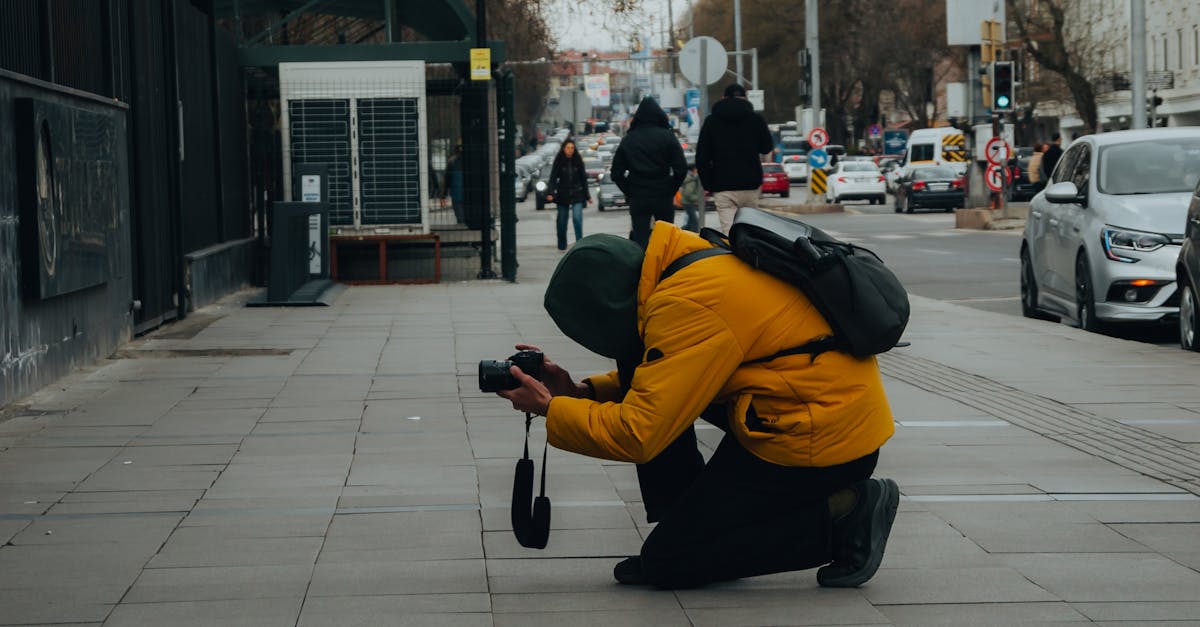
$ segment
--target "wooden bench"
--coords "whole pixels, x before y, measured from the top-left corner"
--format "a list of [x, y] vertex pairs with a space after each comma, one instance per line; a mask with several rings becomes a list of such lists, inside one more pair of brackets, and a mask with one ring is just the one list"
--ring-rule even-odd
[[[354, 235], [330, 235], [330, 272], [333, 280], [349, 284], [418, 284], [439, 283], [441, 276], [441, 241], [438, 233], [416, 234], [376, 234]], [[432, 279], [411, 279], [389, 278], [387, 244], [407, 241], [433, 241], [433, 251], [434, 275]], [[370, 279], [344, 279], [339, 276], [338, 255], [339, 248], [345, 246], [368, 247], [373, 246], [377, 247], [378, 265], [378, 278]]]

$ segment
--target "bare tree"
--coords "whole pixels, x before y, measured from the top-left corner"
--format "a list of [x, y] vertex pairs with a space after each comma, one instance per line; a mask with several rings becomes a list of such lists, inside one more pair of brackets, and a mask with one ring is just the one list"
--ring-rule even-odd
[[1097, 85], [1113, 71], [1110, 52], [1119, 37], [1111, 31], [1102, 31], [1096, 28], [1094, 11], [1082, 0], [1007, 0], [1009, 23], [1016, 28], [1023, 48], [1041, 68], [1060, 76], [1087, 133], [1094, 132], [1098, 126]]

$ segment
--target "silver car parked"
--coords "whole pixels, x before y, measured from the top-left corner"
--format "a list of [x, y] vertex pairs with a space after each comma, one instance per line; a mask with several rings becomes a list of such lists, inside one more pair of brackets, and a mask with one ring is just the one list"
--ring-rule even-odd
[[1071, 144], [1057, 164], [1046, 188], [1032, 199], [1020, 249], [1022, 310], [1026, 317], [1056, 320], [1063, 318], [1074, 320], [1080, 328], [1097, 332], [1110, 323], [1160, 321], [1178, 316], [1179, 302], [1175, 266], [1180, 252], [1190, 195], [1200, 179], [1200, 127], [1122, 131], [1082, 137]]

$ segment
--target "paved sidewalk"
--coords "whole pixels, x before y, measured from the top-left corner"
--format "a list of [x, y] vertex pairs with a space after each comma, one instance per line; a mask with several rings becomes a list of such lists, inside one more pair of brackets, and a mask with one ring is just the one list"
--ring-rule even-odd
[[[522, 212], [520, 283], [472, 282], [436, 286], [349, 287], [330, 308], [247, 309], [234, 298], [131, 345], [119, 355], [37, 393], [0, 430], [0, 624], [211, 625], [831, 625], [1200, 624], [1200, 356], [915, 297], [908, 347], [880, 357], [898, 427], [882, 454], [879, 474], [895, 478], [905, 494], [883, 567], [872, 581], [857, 591], [820, 589], [812, 571], [763, 577], [691, 591], [664, 592], [616, 586], [610, 572], [617, 559], [635, 553], [647, 531], [632, 467], [550, 450], [548, 479], [555, 527], [546, 551], [523, 550], [510, 535], [508, 509], [514, 460], [521, 454], [523, 417], [494, 396], [477, 392], [477, 361], [506, 357], [518, 341], [537, 344], [579, 377], [611, 366], [561, 337], [541, 307], [543, 287], [560, 254], [553, 247], [553, 212]], [[720, 432], [703, 428], [701, 438], [710, 449]]]

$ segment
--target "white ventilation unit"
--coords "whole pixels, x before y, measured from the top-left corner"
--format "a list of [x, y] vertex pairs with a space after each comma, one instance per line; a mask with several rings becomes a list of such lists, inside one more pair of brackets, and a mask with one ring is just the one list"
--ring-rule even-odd
[[285, 199], [290, 201], [292, 168], [297, 164], [321, 164], [329, 167], [330, 225], [365, 232], [429, 232], [428, 181], [428, 148], [426, 126], [425, 63], [418, 61], [384, 61], [372, 62], [283, 63], [279, 65], [284, 186]]

